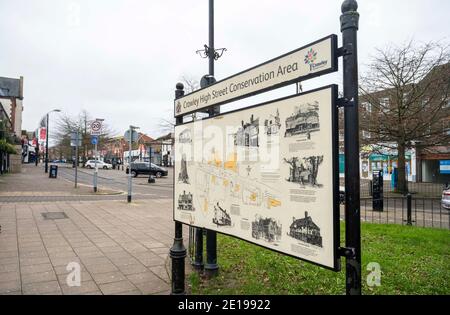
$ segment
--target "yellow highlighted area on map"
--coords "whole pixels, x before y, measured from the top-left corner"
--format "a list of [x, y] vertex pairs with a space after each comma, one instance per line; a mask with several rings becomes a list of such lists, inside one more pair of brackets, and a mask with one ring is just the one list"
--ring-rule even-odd
[[224, 164], [224, 168], [228, 170], [230, 170], [237, 173], [237, 153], [235, 152], [230, 155], [230, 156]]
[[281, 206], [281, 201], [278, 200], [273, 198], [268, 198], [268, 208], [277, 207]]

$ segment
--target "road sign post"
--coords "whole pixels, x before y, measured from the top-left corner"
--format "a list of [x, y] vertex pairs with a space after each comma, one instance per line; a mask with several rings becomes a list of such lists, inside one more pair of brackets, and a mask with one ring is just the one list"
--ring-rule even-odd
[[78, 147], [81, 146], [81, 139], [79, 139], [79, 132], [78, 130], [76, 131], [71, 133], [71, 146], [76, 148], [75, 149], [74, 165], [75, 167], [75, 188], [77, 188], [78, 170]]
[[130, 125], [129, 130], [125, 132], [124, 136], [125, 140], [128, 140], [129, 144], [128, 168], [128, 190], [127, 201], [130, 203], [132, 199], [132, 173], [131, 166], [132, 158], [131, 160], [132, 150], [132, 143], [137, 141], [138, 137], [138, 133], [134, 130], [139, 128], [140, 127], [135, 127]]
[[92, 135], [91, 143], [95, 146], [94, 150], [95, 158], [95, 166], [93, 180], [93, 189], [95, 193], [97, 192], [98, 188], [97, 189], [98, 175], [98, 162], [97, 164], [98, 158], [98, 137], [101, 135], [102, 131], [102, 125], [103, 119], [97, 119], [91, 123], [91, 137]]

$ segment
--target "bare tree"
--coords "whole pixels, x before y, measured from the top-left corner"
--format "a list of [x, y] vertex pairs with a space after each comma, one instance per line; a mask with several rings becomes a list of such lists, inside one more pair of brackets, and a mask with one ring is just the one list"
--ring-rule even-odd
[[412, 41], [400, 47], [396, 46], [376, 50], [376, 55], [371, 62], [366, 73], [361, 79], [360, 93], [361, 95], [360, 128], [362, 132], [361, 145], [376, 144], [381, 147], [397, 150], [398, 154], [398, 191], [405, 194], [408, 190], [405, 169], [405, 150], [415, 147], [425, 148], [444, 144], [448, 145], [450, 140], [448, 120], [450, 116], [449, 98], [450, 82], [449, 46], [440, 43], [432, 42], [420, 45]]
[[[80, 114], [74, 117], [65, 114], [61, 115], [59, 119], [56, 123], [56, 129], [53, 134], [53, 138], [57, 144], [56, 146], [60, 156], [72, 156], [72, 148], [70, 142], [70, 137], [72, 132], [78, 131], [81, 139], [81, 146], [79, 149], [79, 153], [83, 158], [84, 163], [88, 158], [88, 151], [91, 146], [91, 142], [90, 125], [94, 120], [86, 110], [83, 110]], [[105, 143], [110, 138], [114, 135], [114, 131], [107, 124], [103, 123], [102, 126], [102, 136], [99, 137], [99, 141], [100, 145]]]
[[[200, 84], [199, 81], [190, 76], [182, 76], [181, 80], [182, 84], [183, 82], [185, 94], [187, 94], [191, 93], [200, 88]], [[166, 133], [173, 132], [175, 125], [175, 119], [171, 117], [172, 118], [162, 118], [159, 124], [158, 125], [162, 132]], [[192, 116], [193, 121], [196, 117], [196, 115], [194, 112]]]

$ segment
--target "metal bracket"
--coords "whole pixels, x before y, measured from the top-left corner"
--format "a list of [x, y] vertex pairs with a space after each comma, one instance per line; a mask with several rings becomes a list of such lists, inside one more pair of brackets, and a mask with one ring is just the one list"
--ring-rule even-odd
[[338, 253], [340, 257], [353, 258], [356, 256], [356, 253], [354, 248], [339, 247], [338, 249]]
[[337, 49], [337, 56], [340, 57], [341, 57], [353, 54], [353, 45], [349, 44], [346, 45]]
[[337, 107], [353, 107], [355, 103], [353, 98], [349, 100], [350, 99], [343, 97], [345, 98], [338, 98], [336, 102]]

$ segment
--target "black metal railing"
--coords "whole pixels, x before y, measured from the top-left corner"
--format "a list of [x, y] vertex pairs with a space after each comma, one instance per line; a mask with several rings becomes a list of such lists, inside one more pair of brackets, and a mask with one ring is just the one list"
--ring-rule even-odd
[[[373, 211], [373, 199], [369, 197], [361, 198], [361, 221], [375, 223], [390, 224], [413, 225], [413, 226], [450, 229], [450, 210], [446, 209], [442, 206], [440, 198], [434, 198], [416, 197], [413, 195], [409, 195], [410, 197], [406, 196], [394, 197], [385, 197], [383, 200], [383, 211]], [[344, 210], [341, 206], [341, 218], [344, 219]], [[408, 197], [411, 200], [408, 202]]]

